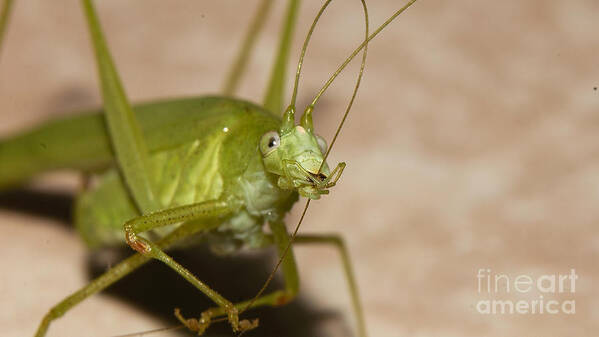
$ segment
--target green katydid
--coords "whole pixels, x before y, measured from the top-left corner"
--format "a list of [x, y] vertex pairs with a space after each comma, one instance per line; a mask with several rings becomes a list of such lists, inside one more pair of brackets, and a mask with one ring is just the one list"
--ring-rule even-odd
[[[254, 322], [239, 319], [239, 313], [249, 306], [282, 304], [293, 298], [298, 290], [297, 274], [289, 238], [281, 217], [293, 206], [299, 195], [315, 200], [335, 185], [345, 166], [342, 162], [330, 171], [326, 163], [327, 150], [323, 140], [314, 134], [311, 116], [315, 103], [336, 76], [354, 56], [367, 46], [368, 41], [416, 0], [412, 0], [399, 10], [382, 26], [364, 41], [330, 79], [301, 117], [299, 125], [295, 124], [295, 90], [291, 103], [280, 119], [278, 111], [282, 110], [282, 86], [290, 39], [297, 10], [297, 1], [290, 1], [285, 32], [282, 36], [278, 60], [264, 104], [265, 108], [233, 98], [215, 97], [164, 101], [130, 108], [103, 38], [99, 23], [90, 1], [83, 2], [97, 58], [104, 101], [105, 116], [94, 115], [53, 122], [30, 133], [0, 142], [0, 188], [16, 184], [39, 172], [69, 167], [86, 170], [114, 160], [119, 168], [104, 173], [99, 186], [83, 193], [77, 204], [76, 223], [85, 240], [92, 246], [111, 243], [116, 240], [125, 241], [138, 252], [53, 308], [41, 323], [36, 335], [43, 336], [51, 322], [91, 294], [101, 290], [152, 258], [164, 262], [213, 300], [218, 306], [203, 312], [201, 323], [194, 327], [186, 319], [181, 322], [202, 333], [216, 317], [226, 316], [234, 331], [246, 330], [255, 326]], [[221, 244], [236, 249], [241, 244], [255, 248], [277, 244], [287, 285], [284, 290], [257, 297], [255, 301], [233, 304], [196, 278], [162, 251], [185, 237], [218, 228], [229, 235]], [[294, 243], [326, 243], [335, 245], [342, 251], [361, 335], [366, 335], [356, 287], [343, 244], [338, 237], [297, 236], [293, 233]], [[137, 234], [151, 231], [163, 238], [153, 242]], [[52, 142], [41, 150], [35, 145], [41, 139]], [[262, 224], [269, 223], [271, 234], [262, 233]], [[226, 93], [233, 93], [234, 84], [227, 86]], [[249, 49], [255, 34], [249, 34]]]

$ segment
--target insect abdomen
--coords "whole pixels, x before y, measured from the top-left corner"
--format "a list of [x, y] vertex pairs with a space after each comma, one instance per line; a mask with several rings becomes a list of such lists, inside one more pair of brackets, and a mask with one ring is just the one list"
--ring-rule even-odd
[[[36, 174], [48, 171], [67, 168], [73, 169], [88, 170], [109, 166], [113, 158], [111, 147], [104, 120], [100, 109], [86, 114], [49, 122], [27, 132], [0, 140], [0, 190], [20, 184]], [[193, 140], [213, 130], [215, 124], [221, 123], [223, 116], [235, 116], [249, 114], [268, 116], [268, 112], [253, 104], [243, 101], [219, 97], [203, 97], [197, 98], [173, 99], [133, 106], [150, 152], [155, 152], [172, 148]]]
[[123, 224], [130, 219], [138, 216], [138, 212], [128, 194], [117, 171], [113, 169], [101, 176], [100, 183], [92, 189], [86, 191], [79, 196], [76, 201], [74, 217], [75, 226], [86, 243], [92, 248], [98, 248], [104, 246], [111, 246], [124, 244], [124, 239]]
[[[155, 181], [156, 195], [160, 202], [163, 209], [189, 204], [218, 199], [221, 195], [223, 183], [222, 178], [218, 172], [218, 157], [220, 142], [217, 137], [205, 137], [170, 150], [154, 153], [150, 159], [154, 172], [149, 176]], [[135, 205], [132, 201], [124, 184], [116, 170], [111, 169], [100, 177], [97, 185], [80, 195], [77, 201], [75, 216], [76, 227], [88, 245], [93, 248], [110, 245], [120, 244], [124, 243], [123, 224], [127, 221], [139, 215]], [[159, 236], [168, 231], [165, 227], [155, 231]]]

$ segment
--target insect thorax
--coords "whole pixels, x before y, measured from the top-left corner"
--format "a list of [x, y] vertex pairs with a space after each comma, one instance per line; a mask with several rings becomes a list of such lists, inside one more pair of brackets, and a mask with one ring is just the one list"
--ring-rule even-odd
[[[152, 154], [150, 159], [153, 166], [153, 177], [160, 203], [166, 209], [210, 200], [227, 199], [238, 205], [236, 212], [224, 220], [211, 234], [215, 248], [220, 251], [228, 252], [243, 246], [252, 247], [260, 247], [265, 243], [263, 229], [265, 221], [281, 218], [297, 199], [297, 194], [289, 190], [282, 190], [277, 186], [276, 177], [265, 171], [258, 148], [258, 141], [264, 130], [272, 127], [272, 117], [259, 116], [259, 118], [247, 118], [241, 122], [222, 119], [223, 125], [214, 126], [212, 133], [170, 149]], [[113, 169], [104, 174], [94, 188], [82, 194], [77, 203], [75, 218], [76, 225], [87, 243], [93, 247], [120, 244], [124, 238], [122, 227], [125, 221], [138, 216], [135, 206], [117, 172]], [[173, 226], [168, 226], [154, 231], [158, 236], [162, 236], [172, 230]]]

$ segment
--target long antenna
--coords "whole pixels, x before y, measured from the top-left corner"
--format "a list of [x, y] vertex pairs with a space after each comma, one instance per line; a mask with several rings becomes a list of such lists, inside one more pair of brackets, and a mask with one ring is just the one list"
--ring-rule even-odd
[[295, 78], [294, 85], [290, 106], [295, 106], [297, 95], [300, 75], [303, 64], [303, 60], [307, 49], [308, 44], [310, 40], [316, 25], [325, 10], [328, 6], [332, 0], [327, 0], [321, 7], [314, 20], [307, 34], [302, 47], [298, 64]]
[[[367, 37], [336, 70], [322, 87], [310, 105], [313, 107], [328, 88], [341, 72], [363, 48], [365, 50], [362, 63], [358, 78], [352, 97], [340, 124], [326, 153], [323, 162], [324, 163], [330, 152], [335, 142], [346, 119], [355, 98], [364, 70], [367, 47], [368, 43], [375, 37], [398, 16], [415, 3], [418, 0], [411, 0], [391, 16], [369, 36], [368, 33], [368, 15], [365, 0], [361, 0], [363, 4], [365, 15]], [[300, 218], [290, 238], [290, 240], [278, 262], [260, 290], [244, 308], [238, 313], [240, 314], [251, 308], [255, 301], [260, 297], [274, 277], [284, 258], [293, 243], [309, 207], [311, 199], [308, 199], [305, 205]], [[300, 73], [307, 45], [316, 24], [325, 9], [332, 0], [328, 0], [322, 7], [314, 21], [312, 26], [304, 43], [298, 66], [292, 99], [293, 105], [296, 99]], [[130, 337], [147, 335], [152, 333], [178, 329], [184, 326], [179, 326], [159, 329], [133, 334], [117, 336], [115, 337]]]
[[169, 331], [173, 331], [178, 330], [185, 327], [184, 325], [179, 325], [177, 326], [169, 327], [150, 330], [139, 332], [122, 335], [114, 336], [112, 337], [141, 337], [146, 336], [152, 334]]
[[347, 59], [342, 63], [331, 77], [327, 81], [315, 97], [311, 105], [313, 107], [322, 95], [328, 88], [333, 81], [339, 74], [360, 51], [360, 50], [364, 49], [363, 59], [359, 77], [354, 90], [351, 100], [335, 133], [330, 145], [327, 150], [320, 168], [319, 169], [319, 173], [326, 161], [335, 143], [346, 120], [355, 98], [361, 79], [365, 61], [368, 42], [376, 36], [390, 23], [399, 15], [416, 2], [418, 0], [412, 0], [397, 11], [369, 36], [365, 40], [361, 45], [357, 47]]
[[[322, 162], [319, 168], [318, 172], [320, 172], [328, 157], [334, 145], [347, 118], [355, 100], [358, 90], [360, 86], [364, 71], [366, 63], [367, 54], [368, 48], [367, 43], [369, 35], [369, 24], [368, 19], [367, 8], [363, 7], [366, 14], [366, 19], [365, 42], [363, 50], [364, 50], [359, 72], [358, 75], [351, 98], [346, 108], [345, 112], [339, 125], [331, 142], [329, 147], [328, 147]], [[314, 100], [310, 107], [314, 108], [313, 107], [317, 100]]]
[[[274, 277], [276, 272], [282, 263], [298, 233], [300, 226], [303, 221], [308, 208], [310, 204], [311, 199], [308, 199], [306, 203], [301, 216], [295, 228], [285, 249], [279, 258], [277, 263], [259, 291], [245, 307], [240, 312], [240, 314], [249, 309], [264, 292]], [[301, 67], [306, 48], [315, 26], [323, 12], [332, 0], [328, 0], [321, 8], [315, 19], [311, 28], [308, 33], [303, 46], [296, 76], [296, 80], [294, 90], [291, 106], [294, 106], [295, 100]], [[365, 0], [361, 0], [363, 7], [365, 19], [366, 33], [366, 37], [368, 37], [368, 23], [369, 25], [367, 7]], [[362, 76], [365, 63], [365, 57], [364, 57], [357, 83], [351, 102], [353, 102], [360, 80]]]
[[292, 243], [296, 236], [300, 226], [304, 218], [310, 203], [311, 199], [308, 199], [302, 212], [300, 219], [297, 224], [288, 244], [282, 254], [278, 261], [273, 270], [269, 275], [267, 279], [264, 283], [262, 287], [258, 292], [252, 299], [243, 309], [239, 311], [239, 315], [240, 314], [249, 309], [262, 294], [273, 279], [276, 272], [282, 263], [291, 246]]
[[414, 4], [418, 0], [410, 0], [408, 3], [398, 10], [390, 17], [380, 26], [364, 41], [353, 51], [347, 59], [343, 62], [320, 90], [318, 94], [315, 97], [311, 105], [315, 105], [316, 103], [322, 95], [328, 88], [333, 81], [339, 74], [359, 52], [367, 46], [368, 42], [372, 40], [375, 37], [389, 24], [398, 16], [407, 9]]

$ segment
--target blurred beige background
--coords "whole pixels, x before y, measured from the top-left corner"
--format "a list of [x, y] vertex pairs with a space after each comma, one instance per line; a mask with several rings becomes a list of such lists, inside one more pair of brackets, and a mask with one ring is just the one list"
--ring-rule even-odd
[[[599, 135], [599, 38], [599, 2], [593, 0], [563, 1], [421, 1], [399, 18], [371, 44], [365, 78], [355, 106], [330, 161], [348, 161], [348, 168], [330, 196], [313, 203], [302, 232], [341, 232], [347, 241], [355, 266], [371, 336], [596, 336], [599, 331], [599, 272], [596, 261], [599, 253]], [[130, 99], [137, 101], [173, 96], [217, 93], [257, 1], [101, 1], [97, 7]], [[0, 135], [6, 135], [75, 110], [100, 105], [89, 41], [78, 1], [17, 1], [0, 60]], [[53, 304], [85, 283], [86, 250], [75, 234], [39, 218], [5, 210], [0, 211], [0, 323], [2, 336], [31, 336], [43, 314]], [[576, 300], [576, 314], [483, 315], [476, 311], [476, 303], [488, 297], [478, 293], [476, 274], [481, 267], [512, 276], [568, 273], [573, 267], [578, 275], [575, 294], [544, 294], [544, 299]], [[321, 23], [310, 46], [300, 89], [302, 102], [308, 101], [362, 36], [359, 2], [337, 1]], [[161, 327], [163, 323], [114, 298], [99, 295], [81, 305], [51, 327], [49, 336], [108, 336]], [[353, 330], [353, 319], [337, 256], [331, 248], [300, 248], [297, 252], [302, 280], [302, 292], [319, 306], [339, 311]], [[274, 10], [253, 60], [240, 96], [259, 102], [268, 75], [283, 6], [280, 2]], [[317, 129], [329, 140], [351, 92], [356, 67], [346, 71], [316, 109]], [[294, 58], [319, 2], [307, 1], [303, 4], [293, 52]], [[402, 5], [400, 1], [370, 1], [373, 28]], [[73, 175], [54, 175], [39, 183], [55, 189], [74, 189]], [[520, 300], [539, 299], [539, 292], [520, 293], [498, 293], [499, 299]], [[348, 330], [332, 324], [326, 333], [341, 336]]]

